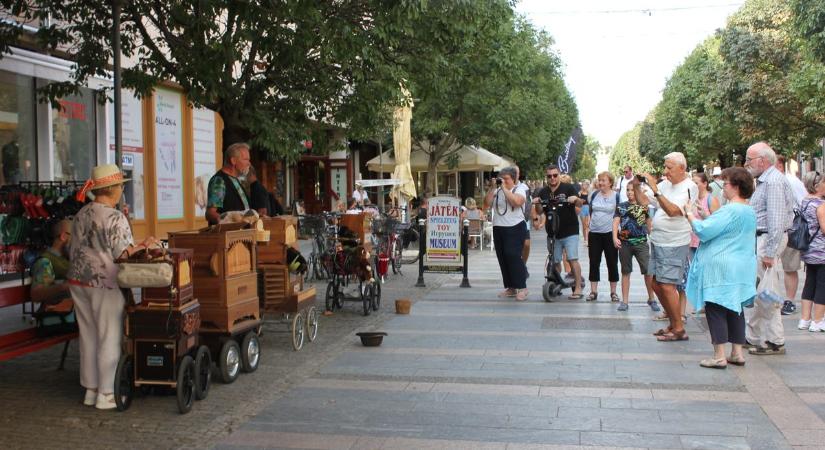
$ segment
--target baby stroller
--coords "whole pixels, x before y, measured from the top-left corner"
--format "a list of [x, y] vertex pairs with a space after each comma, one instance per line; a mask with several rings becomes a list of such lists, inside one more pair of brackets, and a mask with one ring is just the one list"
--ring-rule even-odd
[[563, 289], [571, 288], [572, 284], [566, 283], [554, 264], [555, 241], [555, 237], [558, 231], [559, 225], [558, 213], [559, 203], [552, 199], [550, 200], [542, 200], [542, 206], [551, 231], [548, 235], [548, 244], [549, 252], [545, 264], [545, 282], [542, 289], [542, 295], [545, 302], [552, 302], [554, 298], [560, 296]]

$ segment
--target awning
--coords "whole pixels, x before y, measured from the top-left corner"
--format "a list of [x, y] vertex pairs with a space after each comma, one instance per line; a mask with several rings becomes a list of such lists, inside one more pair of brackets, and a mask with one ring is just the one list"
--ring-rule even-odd
[[[448, 167], [447, 162], [442, 160], [436, 170], [443, 171], [497, 171], [514, 163], [485, 149], [474, 146], [464, 146], [459, 151], [458, 165], [452, 168]], [[376, 172], [393, 173], [396, 163], [388, 151], [367, 161], [367, 166], [369, 170]], [[428, 170], [428, 154], [422, 150], [418, 149], [412, 151], [410, 157], [410, 170], [416, 172], [423, 172]]]

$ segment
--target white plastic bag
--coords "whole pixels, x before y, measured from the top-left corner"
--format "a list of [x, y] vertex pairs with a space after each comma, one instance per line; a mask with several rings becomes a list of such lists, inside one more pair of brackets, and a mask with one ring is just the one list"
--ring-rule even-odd
[[758, 300], [769, 304], [776, 303], [781, 304], [783, 303], [783, 299], [780, 288], [779, 273], [775, 265], [766, 269], [757, 287], [757, 292], [756, 296]]

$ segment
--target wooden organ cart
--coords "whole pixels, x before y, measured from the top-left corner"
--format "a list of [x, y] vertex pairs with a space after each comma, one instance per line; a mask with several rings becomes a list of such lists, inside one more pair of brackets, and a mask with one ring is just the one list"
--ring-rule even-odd
[[314, 305], [317, 290], [312, 286], [305, 287], [303, 275], [291, 272], [287, 258], [288, 248], [298, 250], [297, 239], [298, 222], [295, 216], [279, 216], [261, 219], [265, 234], [269, 234], [268, 242], [259, 242], [257, 264], [259, 275], [259, 295], [261, 310], [266, 313], [283, 314], [290, 325], [293, 349], [297, 351], [302, 348], [305, 338], [311, 342], [318, 336], [318, 312]]
[[167, 252], [161, 262], [148, 262], [144, 264], [171, 264], [173, 270], [172, 283], [167, 287], [142, 288], [141, 304], [128, 306], [124, 327], [126, 336], [124, 340], [125, 348], [116, 369], [114, 394], [117, 408], [122, 411], [128, 409], [134, 396], [136, 387], [145, 393], [153, 387], [168, 387], [176, 390], [178, 407], [181, 413], [188, 413], [193, 405], [193, 399], [206, 399], [211, 381], [211, 357], [208, 347], [199, 344], [199, 329], [201, 322], [201, 306], [193, 295], [192, 276], [192, 249], [172, 249]]
[[[371, 232], [372, 216], [365, 212], [354, 214], [342, 214], [339, 219], [338, 241], [335, 254], [328, 269], [330, 276], [330, 280], [327, 285], [325, 297], [326, 309], [330, 311], [343, 308], [343, 301], [358, 302], [362, 304], [364, 316], [380, 308], [382, 286], [376, 263], [377, 257], [373, 258], [368, 257], [373, 251], [373, 241], [374, 237]], [[353, 250], [362, 246], [370, 263], [362, 263], [370, 266], [371, 278], [369, 279], [357, 269], [358, 264], [354, 261], [364, 255], [358, 255]], [[356, 291], [347, 292], [354, 280], [357, 280]], [[353, 234], [348, 237], [344, 229], [345, 228]]]
[[246, 223], [238, 223], [215, 226], [195, 231], [174, 232], [169, 234], [170, 247], [193, 248], [192, 271], [195, 297], [199, 299], [201, 325], [199, 335], [201, 340], [209, 349], [220, 370], [221, 378], [225, 384], [236, 380], [241, 370], [251, 373], [257, 369], [260, 359], [260, 348], [258, 334], [261, 321], [257, 289], [256, 254], [256, 230], [244, 229]]

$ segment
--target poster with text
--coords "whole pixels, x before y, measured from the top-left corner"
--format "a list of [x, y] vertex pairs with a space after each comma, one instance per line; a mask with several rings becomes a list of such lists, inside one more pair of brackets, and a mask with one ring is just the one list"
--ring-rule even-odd
[[203, 108], [196, 108], [193, 112], [194, 167], [194, 198], [195, 218], [204, 218], [207, 200], [207, 189], [210, 178], [215, 174], [217, 159], [215, 128], [215, 111]]
[[458, 266], [462, 265], [460, 249], [460, 201], [457, 197], [434, 197], [428, 200], [426, 239], [426, 254], [425, 263], [429, 265], [448, 266]]
[[[129, 90], [123, 90], [121, 114], [122, 148], [123, 152], [121, 166], [127, 178], [132, 179], [124, 186], [124, 201], [128, 207], [131, 219], [141, 220], [145, 219], [145, 183], [143, 159], [144, 146], [143, 139], [142, 101]], [[110, 154], [109, 161], [115, 162], [115, 128], [114, 105], [111, 101], [107, 104], [108, 124], [108, 138]]]
[[158, 88], [155, 92], [155, 134], [157, 186], [157, 199], [158, 219], [179, 219], [184, 217], [183, 190], [182, 111], [181, 96], [178, 92]]
[[348, 196], [347, 171], [346, 167], [333, 167], [331, 170], [331, 187], [333, 192], [339, 196], [337, 200], [333, 198], [331, 204], [334, 211], [338, 203], [342, 202], [346, 203]]

